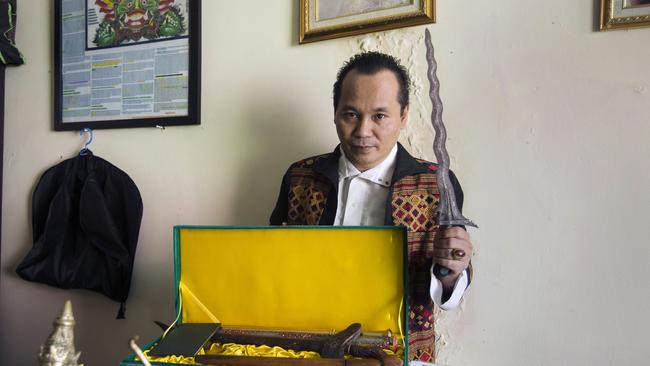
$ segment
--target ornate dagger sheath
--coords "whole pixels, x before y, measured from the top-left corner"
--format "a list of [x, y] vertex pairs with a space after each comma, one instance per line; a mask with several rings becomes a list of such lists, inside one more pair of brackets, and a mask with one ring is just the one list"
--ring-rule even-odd
[[[436, 175], [439, 194], [439, 201], [437, 209], [437, 215], [438, 225], [440, 229], [450, 226], [467, 226], [478, 227], [472, 221], [464, 217], [458, 208], [454, 189], [449, 177], [449, 169], [450, 161], [446, 145], [446, 130], [442, 118], [443, 107], [439, 92], [440, 84], [436, 74], [437, 68], [437, 64], [434, 57], [434, 51], [429, 30], [425, 29], [426, 56], [428, 67], [428, 71], [427, 76], [429, 81], [430, 87], [429, 95], [432, 103], [432, 123], [435, 133], [433, 148], [438, 164]], [[434, 273], [439, 276], [445, 276], [450, 274], [450, 269], [437, 265], [434, 268]]]

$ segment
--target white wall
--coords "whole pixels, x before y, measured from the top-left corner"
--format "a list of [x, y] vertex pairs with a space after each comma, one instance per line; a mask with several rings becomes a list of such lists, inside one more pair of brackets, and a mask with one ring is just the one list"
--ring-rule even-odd
[[[650, 49], [647, 45], [650, 28], [603, 33], [593, 31], [597, 1], [498, 1], [438, 1], [438, 23], [429, 27], [436, 47], [452, 164], [466, 191], [465, 213], [482, 227], [471, 231], [476, 249], [475, 278], [461, 310], [442, 314], [440, 362], [452, 365], [631, 365], [647, 363], [646, 329], [650, 329], [650, 293], [643, 279], [650, 255], [644, 222], [649, 219], [650, 93]], [[0, 306], [0, 358], [3, 364], [35, 364], [38, 348], [51, 331], [51, 323], [67, 297], [72, 299], [77, 321], [76, 344], [86, 365], [114, 365], [129, 352], [125, 342], [135, 333], [148, 340], [160, 333], [151, 321], [173, 319], [171, 229], [174, 224], [264, 224], [275, 200], [281, 176], [290, 161], [332, 149], [337, 140], [332, 124], [331, 87], [339, 64], [360, 49], [378, 49], [397, 54], [408, 65], [416, 82], [410, 128], [402, 139], [413, 153], [432, 159], [422, 27], [297, 46], [297, 1], [203, 1], [202, 118], [201, 126], [96, 131], [91, 150], [128, 172], [141, 189], [145, 208], [126, 320], [113, 320], [118, 306], [102, 296], [81, 290], [61, 290], [19, 280], [12, 271], [31, 246], [30, 196], [37, 178], [48, 167], [74, 155], [85, 140], [73, 132], [52, 132], [52, 7], [35, 0], [22, 0], [19, 5], [17, 42], [28, 64], [7, 70]]]

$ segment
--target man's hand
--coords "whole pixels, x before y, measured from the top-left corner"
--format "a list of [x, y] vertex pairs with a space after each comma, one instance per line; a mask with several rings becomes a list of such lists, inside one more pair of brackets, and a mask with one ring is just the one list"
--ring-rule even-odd
[[384, 366], [401, 366], [405, 363], [399, 357], [395, 356], [386, 356], [385, 358], [381, 359], [381, 365]]
[[468, 268], [473, 253], [473, 249], [469, 235], [463, 228], [457, 227], [451, 227], [438, 232], [434, 244], [434, 252], [433, 263], [450, 269], [451, 273], [448, 275], [439, 279], [442, 283], [444, 292], [448, 293], [452, 291], [456, 281], [462, 272]]

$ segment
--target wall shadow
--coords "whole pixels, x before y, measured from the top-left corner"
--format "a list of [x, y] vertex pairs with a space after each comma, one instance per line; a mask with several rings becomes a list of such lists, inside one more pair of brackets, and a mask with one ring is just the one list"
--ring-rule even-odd
[[595, 33], [600, 31], [600, 20], [601, 4], [601, 0], [593, 0], [592, 15], [593, 25], [592, 29]]
[[292, 8], [291, 21], [292, 28], [291, 26], [290, 46], [299, 46], [299, 28], [300, 30], [299, 22], [300, 18], [299, 1], [301, 0], [294, 0]]

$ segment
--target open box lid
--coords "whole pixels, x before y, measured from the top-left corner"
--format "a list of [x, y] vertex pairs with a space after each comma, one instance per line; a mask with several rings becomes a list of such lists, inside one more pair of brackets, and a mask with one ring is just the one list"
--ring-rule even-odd
[[181, 317], [178, 321], [193, 323], [220, 322], [225, 326], [324, 331], [341, 330], [353, 323], [361, 323], [365, 332], [384, 332], [389, 329], [396, 333], [407, 334], [405, 322], [407, 272], [406, 235], [404, 228], [392, 227], [334, 227], [316, 226], [251, 227], [175, 226], [174, 233], [175, 280], [178, 291], [176, 305]]

